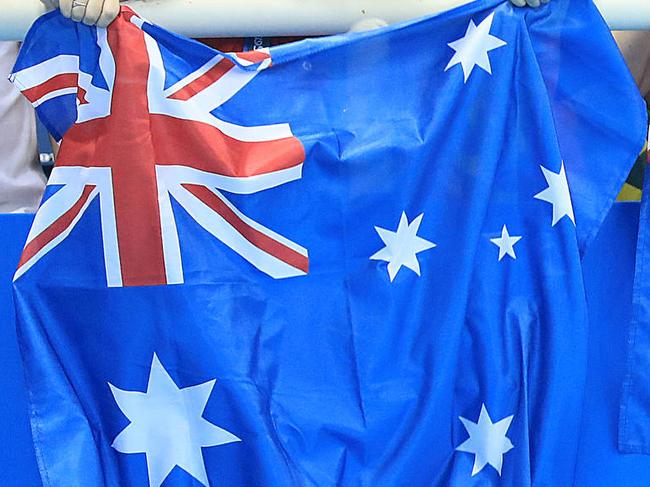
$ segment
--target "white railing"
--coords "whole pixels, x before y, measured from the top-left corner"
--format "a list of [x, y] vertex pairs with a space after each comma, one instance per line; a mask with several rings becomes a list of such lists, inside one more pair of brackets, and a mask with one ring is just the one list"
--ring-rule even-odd
[[[347, 31], [352, 25], [364, 18], [376, 18], [392, 23], [417, 17], [441, 12], [470, 2], [470, 0], [145, 0], [132, 0], [127, 3], [144, 17], [173, 31], [192, 37], [229, 37], [333, 34]], [[612, 30], [650, 29], [650, 0], [594, 0]], [[0, 0], [0, 40], [14, 40], [21, 39], [35, 18], [46, 11], [39, 0]]]

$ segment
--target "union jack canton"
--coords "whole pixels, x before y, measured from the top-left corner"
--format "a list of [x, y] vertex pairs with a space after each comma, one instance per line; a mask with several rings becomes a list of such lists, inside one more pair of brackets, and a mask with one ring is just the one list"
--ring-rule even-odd
[[[305, 155], [303, 146], [287, 124], [244, 126], [222, 120], [211, 113], [234, 96], [272, 62], [268, 49], [239, 53], [219, 54], [165, 89], [165, 67], [158, 42], [146, 32], [147, 22], [125, 7], [122, 13], [133, 28], [127, 29], [96, 29], [100, 70], [108, 89], [93, 84], [93, 75], [80, 68], [78, 55], [61, 54], [14, 73], [11, 78], [35, 107], [56, 97], [72, 94], [77, 96], [77, 119], [65, 136], [48, 185], [62, 187], [41, 205], [27, 240], [14, 280], [21, 276], [67, 237], [95, 198], [99, 198], [106, 279], [108, 287], [174, 284], [184, 283], [184, 277], [179, 238], [171, 202], [172, 197], [202, 227], [257, 268], [273, 278], [283, 278], [307, 274], [309, 262], [307, 250], [243, 214], [221, 193], [250, 194], [300, 179]], [[184, 144], [183, 140], [202, 140], [202, 145]]]

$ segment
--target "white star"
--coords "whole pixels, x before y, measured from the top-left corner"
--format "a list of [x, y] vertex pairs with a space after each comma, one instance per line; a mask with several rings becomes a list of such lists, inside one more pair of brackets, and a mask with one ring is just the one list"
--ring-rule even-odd
[[503, 460], [503, 455], [514, 447], [510, 439], [505, 436], [509, 428], [514, 415], [507, 417], [495, 423], [492, 422], [484, 404], [483, 403], [477, 424], [462, 417], [459, 417], [470, 437], [455, 449], [458, 451], [470, 453], [475, 455], [474, 464], [472, 472], [472, 476], [477, 474], [488, 464], [495, 468], [501, 476]]
[[422, 213], [409, 224], [405, 212], [402, 212], [397, 231], [392, 231], [377, 227], [375, 229], [386, 246], [370, 257], [371, 260], [380, 260], [388, 262], [387, 267], [391, 283], [403, 265], [414, 271], [419, 277], [420, 273], [419, 262], [416, 255], [418, 253], [436, 247], [434, 243], [417, 236], [417, 233], [423, 217]]
[[490, 60], [487, 52], [506, 45], [507, 43], [501, 39], [490, 34], [490, 30], [494, 16], [493, 12], [477, 26], [471, 18], [465, 36], [455, 41], [448, 43], [448, 46], [456, 51], [445, 69], [445, 71], [458, 64], [461, 64], [464, 75], [464, 82], [466, 83], [475, 66], [477, 65], [488, 73], [492, 75]]
[[122, 453], [145, 453], [150, 487], [160, 487], [175, 466], [179, 466], [205, 486], [209, 485], [201, 448], [221, 445], [242, 440], [227, 431], [216, 426], [204, 419], [202, 415], [216, 381], [212, 380], [202, 384], [179, 389], [154, 353], [146, 392], [121, 390], [109, 383], [111, 391], [118, 406], [131, 423], [114, 440], [112, 447]]
[[519, 236], [510, 236], [507, 229], [505, 223], [502, 228], [501, 237], [489, 239], [492, 243], [499, 247], [499, 255], [498, 260], [501, 261], [506, 254], [516, 260], [516, 255], [514, 249], [514, 245], [523, 237]]
[[549, 187], [535, 195], [534, 198], [553, 204], [553, 212], [552, 227], [565, 216], [568, 216], [575, 226], [575, 220], [569, 188], [563, 161], [559, 173], [556, 173], [540, 165], [541, 169]]

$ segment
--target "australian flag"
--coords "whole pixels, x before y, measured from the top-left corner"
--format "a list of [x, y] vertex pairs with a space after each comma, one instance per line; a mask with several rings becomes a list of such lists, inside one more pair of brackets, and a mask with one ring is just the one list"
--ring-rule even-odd
[[373, 486], [572, 485], [582, 417], [590, 406], [582, 403], [587, 365], [587, 320], [580, 262], [644, 143], [646, 111], [603, 20], [589, 0], [557, 0], [536, 10], [516, 10], [507, 2], [480, 0], [441, 15], [368, 32], [307, 40], [245, 52], [222, 52], [162, 30], [127, 8], [107, 30], [76, 24], [51, 12], [31, 28], [12, 77], [62, 146], [44, 200], [36, 216], [14, 279], [19, 338], [27, 377], [31, 425], [41, 474], [45, 487], [132, 486]]

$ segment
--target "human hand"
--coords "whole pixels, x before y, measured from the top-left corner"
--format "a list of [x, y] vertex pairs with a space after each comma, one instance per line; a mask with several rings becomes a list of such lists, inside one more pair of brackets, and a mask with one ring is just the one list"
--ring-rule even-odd
[[82, 22], [87, 25], [95, 25], [99, 27], [106, 27], [118, 16], [120, 8], [119, 4], [119, 0], [41, 0], [47, 7], [54, 8], [59, 8], [62, 14], [66, 17], [78, 22]]
[[549, 0], [510, 0], [515, 6], [522, 7], [527, 6], [534, 7], [538, 7], [542, 4], [545, 4], [549, 2]]
[[612, 33], [627, 64], [630, 71], [634, 77], [641, 93], [646, 98], [650, 98], [650, 31], [613, 31]]

